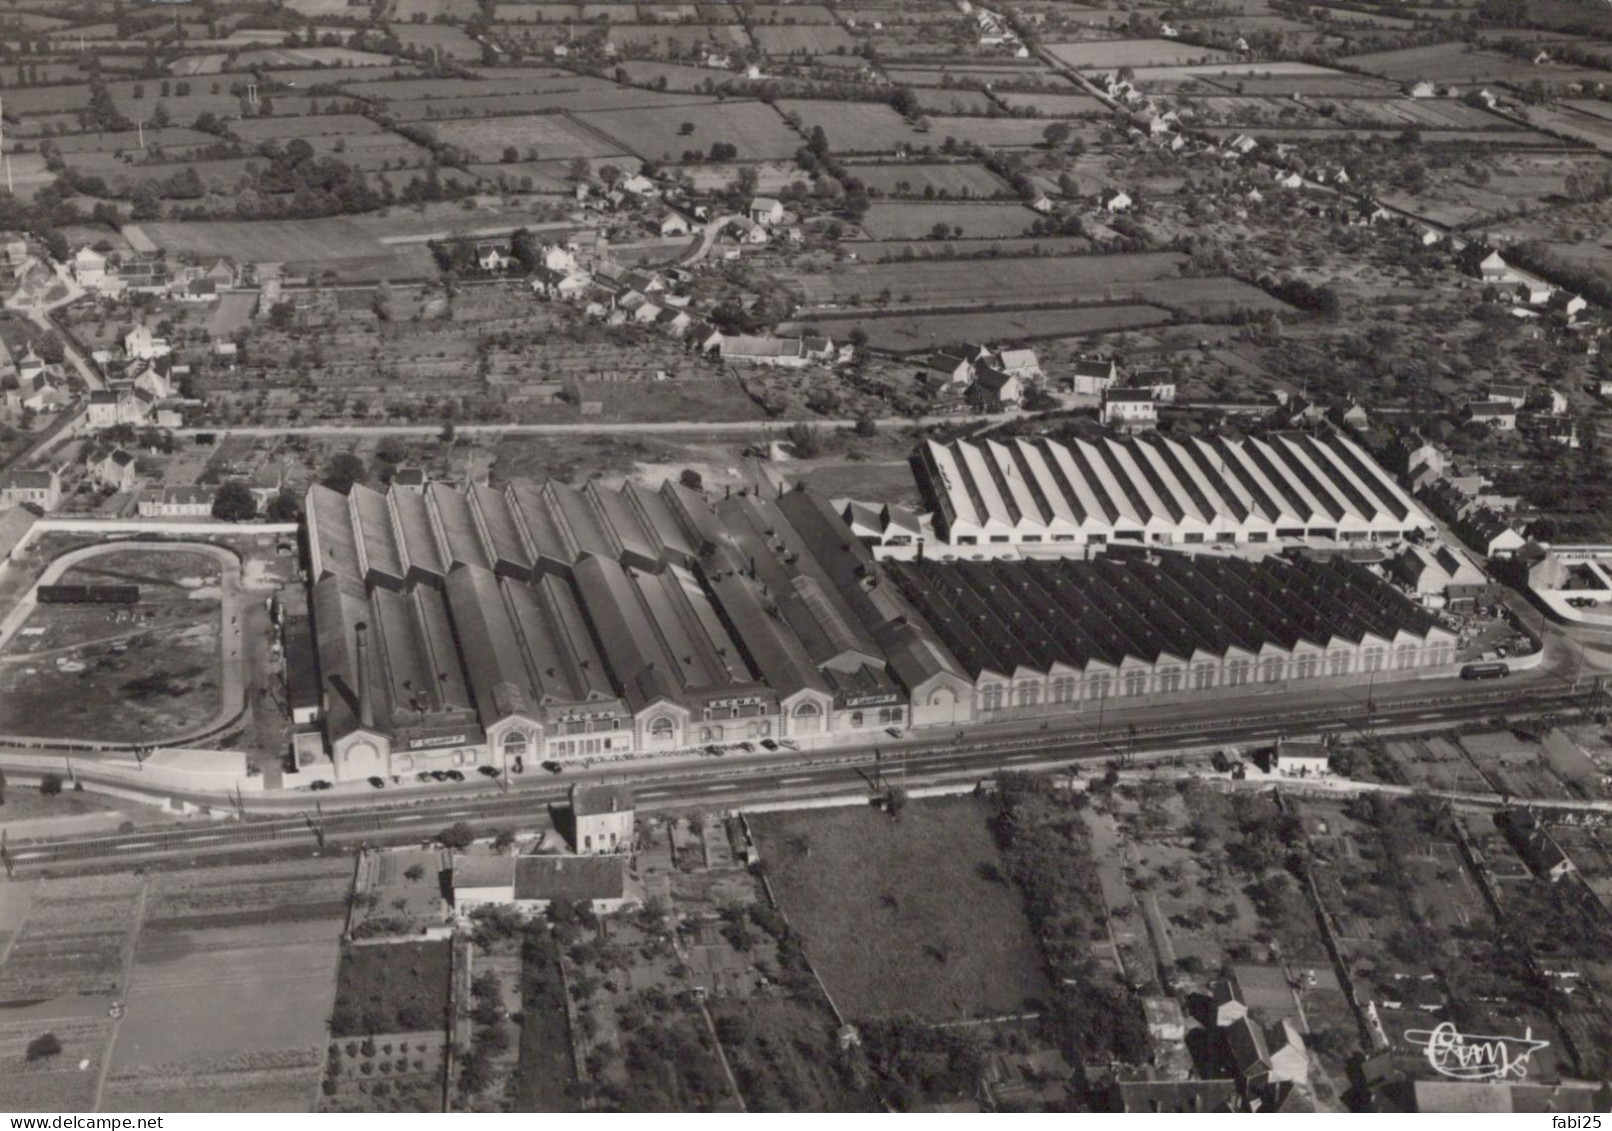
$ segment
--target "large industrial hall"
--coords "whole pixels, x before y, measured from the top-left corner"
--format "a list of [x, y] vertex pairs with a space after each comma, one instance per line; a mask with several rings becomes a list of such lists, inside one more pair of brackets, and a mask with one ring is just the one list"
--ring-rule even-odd
[[1175, 696], [1380, 672], [1386, 680], [1433, 674], [1452, 663], [1454, 637], [1362, 567], [1161, 553], [1156, 561], [879, 563], [825, 498], [799, 489], [772, 499], [748, 493], [714, 501], [675, 482], [654, 490], [516, 481], [503, 486], [354, 487], [347, 496], [317, 485], [307, 495], [308, 535], [324, 753], [339, 781], [466, 767], [503, 773], [532, 765], [738, 744], [873, 742], [887, 731], [960, 725], [1019, 712], [1080, 711], [1109, 697]]
[[1156, 435], [1061, 442], [1050, 440], [924, 442], [918, 460], [921, 484], [934, 510], [934, 541], [925, 548], [929, 556], [953, 555], [961, 558], [1081, 556], [1112, 542], [1231, 548], [1398, 541], [1413, 532], [1434, 533], [1435, 522], [1359, 445], [1339, 434], [1282, 433], [1263, 439], [1171, 439]]

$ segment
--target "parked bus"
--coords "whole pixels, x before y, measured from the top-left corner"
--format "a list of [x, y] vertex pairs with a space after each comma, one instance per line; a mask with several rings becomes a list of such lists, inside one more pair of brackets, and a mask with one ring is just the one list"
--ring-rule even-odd
[[1497, 662], [1465, 665], [1461, 671], [1461, 678], [1468, 680], [1502, 678], [1509, 676], [1510, 670], [1507, 664]]

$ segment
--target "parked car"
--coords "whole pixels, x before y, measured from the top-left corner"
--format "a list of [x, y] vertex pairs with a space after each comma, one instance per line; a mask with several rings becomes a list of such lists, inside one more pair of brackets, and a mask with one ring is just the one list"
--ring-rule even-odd
[[563, 768], [559, 762], [550, 760], [541, 763], [543, 769], [552, 774], [558, 774], [562, 772]]
[[416, 780], [419, 782], [427, 782], [432, 780], [432, 774], [428, 771], [421, 771], [416, 774]]
[[332, 788], [332, 783], [326, 780], [315, 780], [309, 785], [310, 790], [327, 790]]
[[386, 784], [384, 779], [378, 776], [372, 776], [367, 779], [369, 784], [376, 789], [380, 789], [384, 788]]
[[780, 747], [777, 741], [769, 739], [762, 739], [760, 745], [765, 749], [769, 751], [777, 751]]
[[495, 778], [499, 776], [500, 771], [494, 766], [484, 765], [479, 767], [477, 772], [489, 778]]
[[435, 770], [430, 772], [430, 776], [434, 781], [441, 782], [447, 779], [444, 771], [439, 770]]
[[461, 782], [465, 780], [464, 774], [457, 770], [448, 770], [445, 775], [449, 781]]

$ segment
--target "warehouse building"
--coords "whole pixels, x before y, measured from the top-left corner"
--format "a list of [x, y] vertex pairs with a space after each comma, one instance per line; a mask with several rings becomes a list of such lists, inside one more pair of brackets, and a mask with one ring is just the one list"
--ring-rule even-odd
[[1401, 679], [1453, 672], [1457, 638], [1433, 617], [1360, 565], [1339, 561], [1221, 558], [1162, 552], [1151, 560], [1105, 557], [1092, 561], [936, 562], [886, 563], [895, 583], [915, 604], [974, 682], [974, 717], [983, 720], [1094, 710], [1107, 701], [1213, 692], [1217, 694], [1286, 689], [1314, 681]]
[[800, 491], [773, 501], [744, 495], [714, 505], [681, 485], [574, 488], [554, 482], [460, 489], [436, 482], [417, 492], [355, 486], [347, 496], [316, 485], [306, 499], [322, 718], [335, 778], [348, 780], [462, 767], [526, 768], [538, 761], [587, 759], [736, 742], [783, 739], [810, 745], [895, 727], [968, 721], [971, 682], [894, 587], [883, 586], [871, 553], [824, 500]]
[[925, 442], [917, 459], [920, 483], [932, 506], [935, 542], [926, 547], [926, 554], [967, 558], [1088, 556], [1096, 547], [1125, 542], [1153, 545], [1238, 547], [1398, 541], [1413, 532], [1436, 533], [1432, 518], [1368, 455], [1346, 436], [1284, 433], [1261, 439], [1171, 439], [1156, 435], [1061, 442], [1047, 440]]

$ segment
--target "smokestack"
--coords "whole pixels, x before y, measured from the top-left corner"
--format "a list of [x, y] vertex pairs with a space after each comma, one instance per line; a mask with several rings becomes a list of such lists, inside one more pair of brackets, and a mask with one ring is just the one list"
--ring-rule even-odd
[[368, 624], [361, 621], [355, 626], [356, 640], [356, 671], [358, 706], [361, 726], [368, 730], [375, 727], [373, 704], [370, 686], [370, 664], [368, 642]]

